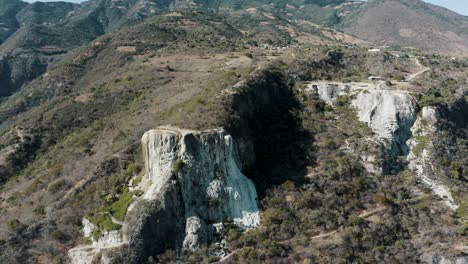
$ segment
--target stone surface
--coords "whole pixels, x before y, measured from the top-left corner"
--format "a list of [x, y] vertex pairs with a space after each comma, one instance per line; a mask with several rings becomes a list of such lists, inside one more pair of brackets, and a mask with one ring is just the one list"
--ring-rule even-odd
[[[73, 263], [83, 263], [79, 258], [89, 260], [103, 248], [117, 248], [128, 244], [128, 263], [140, 263], [146, 260], [148, 256], [155, 255], [169, 248], [193, 250], [205, 244], [216, 241], [220, 223], [230, 221], [246, 229], [258, 226], [260, 221], [256, 190], [252, 181], [242, 174], [234, 139], [222, 129], [203, 131], [191, 131], [167, 127], [162, 127], [146, 132], [142, 138], [142, 145], [145, 164], [145, 176], [138, 187], [144, 192], [141, 198], [129, 207], [123, 227], [123, 235], [118, 231], [106, 233], [103, 238], [89, 246], [72, 249], [69, 254]], [[88, 237], [95, 227], [85, 219], [83, 223], [83, 232]]]
[[[308, 90], [314, 92], [329, 105], [333, 105], [334, 100], [340, 96], [347, 95], [353, 98], [351, 104], [356, 110], [360, 121], [366, 122], [376, 135], [376, 139], [383, 145], [386, 152], [386, 159], [391, 162], [400, 156], [405, 156], [409, 163], [408, 168], [416, 172], [420, 181], [427, 185], [432, 191], [440, 197], [448, 207], [454, 210], [458, 208], [450, 192], [449, 188], [435, 178], [431, 158], [433, 146], [432, 141], [433, 134], [437, 132], [437, 125], [440, 115], [436, 107], [422, 107], [420, 117], [416, 116], [415, 104], [410, 94], [404, 91], [383, 89], [383, 83], [348, 83], [318, 82], [310, 84]], [[378, 172], [373, 163], [375, 156], [365, 156], [361, 158], [365, 168], [370, 172]]]
[[416, 172], [420, 180], [428, 186], [434, 193], [438, 195], [447, 206], [453, 210], [457, 210], [458, 206], [455, 202], [448, 187], [434, 177], [435, 173], [432, 164], [432, 154], [434, 146], [433, 147], [432, 139], [437, 130], [438, 121], [440, 117], [438, 110], [434, 107], [424, 107], [421, 111], [421, 115], [417, 120], [411, 130], [414, 136], [407, 141], [411, 151], [407, 157], [408, 163], [409, 161], [408, 167], [412, 170]]
[[[366, 123], [372, 129], [375, 134], [375, 139], [382, 144], [385, 153], [387, 164], [381, 170], [386, 174], [396, 167], [396, 159], [400, 156], [407, 155], [409, 151], [406, 142], [412, 136], [411, 129], [416, 119], [416, 112], [414, 103], [411, 95], [403, 91], [385, 89], [384, 83], [347, 83], [325, 82], [316, 82], [309, 85], [308, 91], [312, 91], [328, 104], [333, 105], [334, 100], [340, 96], [345, 95], [352, 97], [351, 105], [356, 110], [359, 120]], [[373, 167], [367, 160], [374, 160], [376, 157], [365, 157], [364, 165], [374, 172], [380, 170]]]

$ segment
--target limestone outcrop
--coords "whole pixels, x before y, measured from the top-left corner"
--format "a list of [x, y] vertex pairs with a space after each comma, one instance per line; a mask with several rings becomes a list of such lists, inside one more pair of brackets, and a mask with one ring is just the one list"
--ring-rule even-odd
[[436, 194], [440, 197], [449, 208], [455, 210], [459, 207], [455, 202], [450, 192], [450, 189], [434, 177], [435, 171], [431, 161], [432, 157], [431, 157], [434, 147], [432, 141], [433, 135], [437, 132], [440, 115], [436, 107], [423, 107], [420, 115], [411, 130], [413, 134], [412, 138], [407, 141], [411, 151], [407, 157], [409, 170], [410, 169], [416, 172], [420, 180], [424, 183]]
[[[260, 224], [260, 219], [255, 186], [241, 171], [242, 167], [233, 138], [222, 129], [217, 129], [199, 132], [165, 127], [146, 132], [142, 139], [143, 154], [145, 162], [145, 175], [139, 186], [144, 194], [129, 207], [122, 230], [120, 242], [112, 241], [112, 247], [128, 246], [128, 263], [141, 263], [150, 256], [160, 253], [168, 248], [190, 250], [196, 249], [203, 245], [216, 241], [221, 236], [218, 232], [223, 222], [232, 222], [245, 229], [256, 227]], [[102, 239], [89, 247], [72, 249], [69, 253], [74, 263], [79, 263], [78, 259], [83, 257], [82, 249], [98, 253], [100, 248], [109, 248]], [[93, 224], [85, 224], [84, 229], [85, 235], [90, 236]]]
[[[453, 198], [448, 187], [436, 179], [431, 157], [433, 148], [432, 137], [437, 131], [440, 114], [435, 107], [425, 107], [421, 109], [420, 116], [416, 115], [416, 106], [410, 94], [404, 91], [382, 89], [383, 83], [340, 83], [319, 82], [310, 84], [308, 90], [317, 94], [322, 100], [331, 105], [340, 96], [346, 95], [352, 98], [351, 105], [356, 111], [360, 121], [366, 122], [376, 135], [374, 139], [382, 144], [388, 165], [387, 169], [382, 167], [382, 172], [388, 172], [399, 156], [406, 156], [409, 169], [415, 171], [420, 181], [425, 184], [436, 194], [441, 198], [448, 207], [454, 210], [458, 207]], [[371, 163], [376, 157], [366, 156], [361, 159], [369, 172], [376, 172]]]
[[375, 134], [375, 139], [382, 144], [385, 153], [387, 163], [382, 170], [385, 173], [391, 171], [396, 165], [396, 157], [406, 155], [410, 152], [405, 142], [412, 137], [411, 130], [416, 119], [416, 109], [411, 95], [403, 91], [383, 89], [383, 83], [342, 83], [318, 82], [310, 84], [308, 90], [315, 93], [328, 104], [332, 105], [336, 98], [340, 96], [350, 96], [351, 100], [351, 106], [356, 109], [359, 120], [368, 124]]

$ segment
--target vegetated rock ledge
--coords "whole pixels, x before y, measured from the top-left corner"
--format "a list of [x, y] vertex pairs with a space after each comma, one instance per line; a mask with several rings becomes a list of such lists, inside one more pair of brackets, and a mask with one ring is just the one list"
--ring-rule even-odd
[[[242, 168], [233, 138], [222, 129], [199, 131], [186, 130], [170, 127], [162, 127], [145, 133], [142, 138], [143, 155], [145, 162], [145, 174], [138, 188], [144, 192], [129, 208], [121, 231], [104, 232], [102, 237], [88, 246], [79, 246], [69, 251], [69, 255], [73, 263], [90, 263], [94, 261], [105, 263], [116, 254], [106, 250], [112, 248], [128, 249], [126, 256], [128, 263], [142, 263], [150, 256], [160, 253], [167, 249], [175, 249], [194, 250], [205, 244], [213, 242], [222, 236], [224, 222], [232, 222], [246, 229], [258, 226], [260, 221], [256, 190], [252, 181], [241, 173]], [[92, 229], [97, 227], [85, 220], [83, 230], [85, 237], [91, 238]]]

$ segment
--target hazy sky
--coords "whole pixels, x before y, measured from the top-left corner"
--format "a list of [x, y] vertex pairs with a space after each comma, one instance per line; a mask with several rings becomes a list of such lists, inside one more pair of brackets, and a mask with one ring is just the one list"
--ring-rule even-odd
[[443, 6], [450, 9], [455, 11], [461, 14], [466, 15], [468, 16], [468, 0], [425, 0], [423, 1], [428, 2], [436, 5]]
[[[423, 1], [438, 5], [443, 6], [450, 9], [455, 11], [461, 14], [466, 15], [468, 16], [468, 0], [423, 0]], [[77, 3], [82, 2], [85, 0], [67, 0], [65, 1]], [[25, 0], [28, 2], [35, 2], [35, 0]], [[50, 0], [46, 0], [44, 1], [48, 1]]]

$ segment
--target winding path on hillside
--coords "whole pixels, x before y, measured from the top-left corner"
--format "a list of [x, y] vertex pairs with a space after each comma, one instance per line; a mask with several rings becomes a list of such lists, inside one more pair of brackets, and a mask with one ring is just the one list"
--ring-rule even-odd
[[431, 68], [424, 66], [420, 63], [419, 59], [415, 58], [415, 63], [420, 67], [422, 67], [422, 69], [414, 73], [407, 76], [406, 76], [405, 80], [409, 82], [410, 81], [411, 81], [420, 75], [423, 74], [428, 71], [432, 69]]

